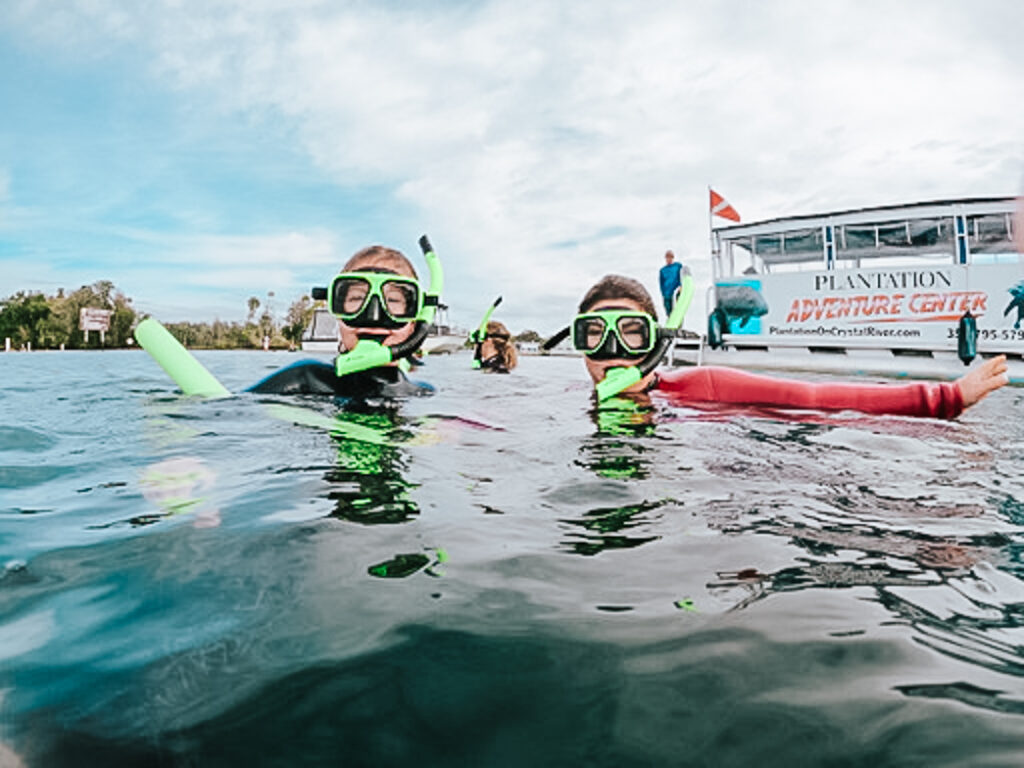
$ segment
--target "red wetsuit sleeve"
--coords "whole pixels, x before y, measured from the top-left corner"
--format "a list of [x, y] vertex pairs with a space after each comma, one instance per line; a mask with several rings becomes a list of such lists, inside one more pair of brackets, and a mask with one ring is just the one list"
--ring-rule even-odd
[[954, 382], [917, 382], [906, 384], [876, 384], [811, 382], [758, 375], [735, 369], [705, 366], [696, 368], [677, 369], [659, 374], [656, 389], [671, 395], [674, 400], [690, 403], [712, 403], [782, 408], [826, 410], [854, 410], [866, 413], [933, 417], [949, 419], [957, 417], [963, 410], [963, 401], [959, 386]]

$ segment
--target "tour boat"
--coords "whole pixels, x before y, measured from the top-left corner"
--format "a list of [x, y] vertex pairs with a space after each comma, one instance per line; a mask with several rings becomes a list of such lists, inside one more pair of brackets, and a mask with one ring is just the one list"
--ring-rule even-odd
[[720, 364], [740, 367], [955, 379], [975, 359], [1006, 353], [1012, 382], [1024, 385], [1024, 258], [1014, 244], [1018, 200], [1009, 197], [925, 202], [774, 219], [712, 229], [712, 284], [705, 297], [706, 334], [693, 341], [679, 340], [670, 356], [676, 364]]

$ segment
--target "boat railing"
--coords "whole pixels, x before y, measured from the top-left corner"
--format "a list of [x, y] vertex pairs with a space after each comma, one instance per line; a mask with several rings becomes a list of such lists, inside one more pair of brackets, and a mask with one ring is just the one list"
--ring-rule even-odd
[[737, 275], [737, 262], [748, 264], [747, 271], [762, 274], [802, 267], [827, 270], [888, 265], [895, 259], [915, 259], [949, 263], [970, 264], [975, 254], [1006, 259], [1014, 254], [1014, 225], [1015, 197], [914, 204], [906, 206], [850, 211], [812, 217], [804, 216], [717, 228], [713, 232], [715, 278]]

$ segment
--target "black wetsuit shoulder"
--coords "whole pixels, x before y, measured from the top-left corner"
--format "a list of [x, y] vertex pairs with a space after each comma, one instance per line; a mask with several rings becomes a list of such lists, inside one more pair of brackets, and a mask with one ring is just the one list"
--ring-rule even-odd
[[431, 393], [434, 389], [429, 385], [409, 380], [401, 370], [393, 366], [375, 368], [338, 377], [333, 365], [318, 360], [302, 360], [278, 370], [246, 390], [257, 394], [320, 395], [355, 398], [413, 396]]

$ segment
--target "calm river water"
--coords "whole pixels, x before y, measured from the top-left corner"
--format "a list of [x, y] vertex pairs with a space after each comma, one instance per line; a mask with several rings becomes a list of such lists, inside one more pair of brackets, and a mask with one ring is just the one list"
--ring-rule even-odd
[[[344, 411], [328, 400], [239, 396], [212, 402], [181, 398], [163, 372], [141, 352], [0, 355], [0, 765], [42, 766], [752, 766], [1020, 766], [1024, 759], [1024, 389], [1003, 389], [956, 421], [693, 410], [655, 400], [654, 408], [595, 411], [579, 359], [526, 357], [512, 376], [489, 376], [470, 370], [468, 354], [433, 359], [415, 375], [437, 386], [436, 395]], [[297, 357], [282, 353], [210, 352], [197, 355], [232, 390], [243, 388]], [[366, 443], [282, 418], [272, 404], [286, 403], [313, 417], [356, 423], [380, 438]]]

